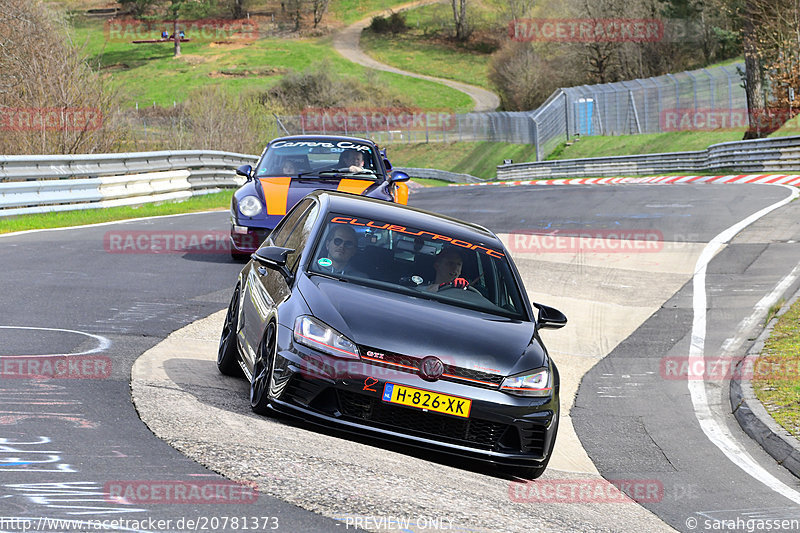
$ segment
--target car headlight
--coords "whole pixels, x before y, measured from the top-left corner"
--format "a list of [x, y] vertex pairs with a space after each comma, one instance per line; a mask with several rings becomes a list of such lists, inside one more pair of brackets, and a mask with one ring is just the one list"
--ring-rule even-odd
[[550, 372], [546, 369], [530, 374], [506, 377], [501, 385], [500, 390], [508, 393], [514, 395], [529, 397], [546, 397], [551, 395], [552, 387], [550, 380]]
[[301, 316], [296, 319], [294, 327], [294, 341], [298, 343], [334, 356], [339, 357], [360, 359], [358, 348], [354, 343], [334, 329], [322, 322], [310, 316]]
[[262, 206], [260, 201], [257, 197], [253, 196], [245, 196], [239, 203], [239, 211], [245, 216], [249, 217], [253, 217], [259, 214], [262, 210]]

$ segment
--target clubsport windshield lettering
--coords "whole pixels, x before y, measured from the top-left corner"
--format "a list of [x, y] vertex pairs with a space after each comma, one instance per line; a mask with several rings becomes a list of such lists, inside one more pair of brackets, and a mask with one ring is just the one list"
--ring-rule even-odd
[[276, 141], [270, 145], [258, 165], [257, 177], [282, 176], [292, 177], [296, 176], [344, 173], [345, 174], [354, 174], [363, 179], [375, 179], [380, 169], [372, 146], [352, 141], [330, 141], [298, 140], [296, 141]]
[[337, 214], [331, 214], [308, 264], [308, 272], [362, 284], [385, 290], [438, 301], [451, 305], [517, 319], [527, 319], [526, 313], [517, 283], [504, 253], [483, 243], [473, 242], [419, 228], [413, 228], [393, 223]]

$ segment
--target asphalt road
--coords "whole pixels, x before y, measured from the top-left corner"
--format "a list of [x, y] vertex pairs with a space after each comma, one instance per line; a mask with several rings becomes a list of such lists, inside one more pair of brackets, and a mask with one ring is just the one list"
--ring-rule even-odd
[[[192, 519], [229, 516], [278, 517], [281, 531], [342, 529], [334, 521], [262, 494], [255, 504], [137, 504], [108, 498], [109, 487], [137, 480], [196, 480], [220, 482], [221, 478], [153, 436], [131, 405], [128, 380], [133, 360], [177, 329], [226, 306], [239, 266], [220, 253], [108, 253], [108, 236], [140, 231], [171, 232], [225, 230], [226, 213], [211, 213], [0, 237], [0, 327], [0, 356], [88, 353], [101, 362], [108, 358], [112, 373], [99, 379], [28, 380], [11, 378], [0, 381], [0, 472], [0, 517], [47, 516], [80, 519], [173, 519]], [[654, 480], [663, 486], [663, 496], [645, 505], [678, 530], [689, 531], [686, 520], [754, 516], [752, 510], [767, 516], [797, 516], [798, 505], [766, 488], [711, 445], [697, 422], [686, 381], [662, 379], [658, 368], [661, 357], [688, 354], [687, 335], [691, 330], [691, 286], [687, 285], [588, 372], [572, 409], [577, 435], [605, 478]], [[705, 243], [727, 227], [786, 196], [786, 189], [764, 186], [655, 186], [591, 187], [546, 187], [431, 189], [413, 192], [412, 204], [481, 223], [502, 234], [535, 229], [644, 229], [658, 231], [671, 242]], [[709, 311], [706, 345], [712, 352], [735, 334], [755, 303], [797, 265], [797, 208], [792, 203], [745, 230], [710, 263], [707, 283]], [[606, 515], [625, 514], [618, 508], [538, 504], [525, 511], [543, 522], [512, 529], [627, 531], [631, 526], [615, 528]], [[731, 417], [726, 426], [759, 464], [781, 482], [796, 487], [796, 481], [744, 437]], [[186, 429], [186, 441], [204, 438], [204, 427]], [[482, 481], [486, 474], [468, 471], [469, 481]], [[383, 450], [375, 447], [373, 461], [380, 466]], [[456, 491], [447, 500], [467, 506]], [[252, 443], [242, 441], [240, 453], [247, 456]], [[712, 402], [725, 391], [709, 389]], [[130, 529], [157, 530], [151, 523]], [[318, 484], [335, 486], [336, 480], [317, 480]], [[608, 393], [621, 388], [625, 394]]]
[[[256, 517], [260, 525], [274, 523], [266, 517], [277, 517], [281, 531], [333, 530], [335, 522], [262, 494], [254, 504], [241, 492], [200, 501], [212, 503], [170, 503], [166, 493], [142, 492], [135, 501], [115, 501], [108, 497], [119, 487], [118, 493], [156, 481], [195, 481], [213, 488], [226, 480], [187, 458], [151, 434], [131, 404], [129, 380], [131, 366], [136, 357], [175, 330], [224, 307], [241, 265], [231, 262], [227, 254], [198, 252], [180, 253], [108, 253], [111, 236], [139, 236], [151, 231], [167, 234], [196, 229], [225, 231], [226, 212], [128, 222], [66, 230], [27, 233], [0, 238], [0, 355], [7, 356], [71, 354], [94, 350], [107, 338], [108, 348], [82, 357], [110, 358], [111, 375], [90, 374], [88, 379], [29, 380], [10, 377], [4, 371], [0, 391], [0, 517], [53, 517], [80, 520], [128, 520], [111, 530], [163, 530], [181, 527], [176, 520], [192, 520], [205, 530], [239, 530], [210, 520], [234, 516]], [[174, 520], [167, 529], [149, 519]], [[15, 530], [8, 524], [0, 523], [0, 530]], [[71, 332], [27, 328], [67, 329]]]

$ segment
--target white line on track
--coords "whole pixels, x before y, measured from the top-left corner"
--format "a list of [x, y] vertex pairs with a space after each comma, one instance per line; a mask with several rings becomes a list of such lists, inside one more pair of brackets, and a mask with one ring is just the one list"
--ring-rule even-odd
[[0, 329], [32, 330], [39, 331], [43, 331], [62, 332], [86, 336], [95, 339], [98, 345], [89, 350], [75, 353], [65, 354], [49, 354], [27, 355], [4, 355], [0, 357], [4, 358], [27, 357], [25, 358], [36, 357], [50, 357], [54, 355], [77, 356], [101, 352], [105, 350], [111, 345], [111, 341], [107, 338], [103, 336], [75, 330], [55, 328], [16, 326], [6, 326], [0, 325]]
[[[729, 431], [722, 416], [714, 413], [709, 404], [705, 381], [689, 379], [688, 385], [696, 417], [703, 431], [712, 443], [745, 472], [771, 489], [796, 503], [800, 504], [800, 493], [782, 482], [757, 463]], [[800, 196], [800, 192], [797, 188], [784, 186], [792, 192], [788, 197], [755, 213], [720, 233], [707, 244], [697, 261], [693, 281], [693, 321], [688, 364], [705, 363], [704, 357], [707, 311], [707, 300], [705, 282], [707, 266], [718, 250], [739, 232], [760, 218]], [[795, 280], [791, 277], [798, 275], [796, 268], [787, 276], [767, 295], [759, 303], [754, 312], [758, 312], [762, 306], [777, 299], [784, 290]]]

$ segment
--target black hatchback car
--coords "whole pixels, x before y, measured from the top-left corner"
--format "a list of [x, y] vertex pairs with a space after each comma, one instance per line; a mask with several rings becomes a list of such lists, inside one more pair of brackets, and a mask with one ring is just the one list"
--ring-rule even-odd
[[303, 198], [283, 219], [241, 272], [230, 303], [220, 341], [217, 364], [222, 374], [245, 375], [250, 382], [250, 402], [254, 412], [282, 411], [333, 427], [495, 463], [521, 477], [536, 478], [543, 473], [553, 450], [559, 419], [559, 374], [540, 338], [539, 329], [565, 326], [567, 317], [555, 309], [535, 303], [539, 316], [535, 316], [516, 268], [498, 237], [483, 227], [393, 203], [330, 191], [317, 191]]

